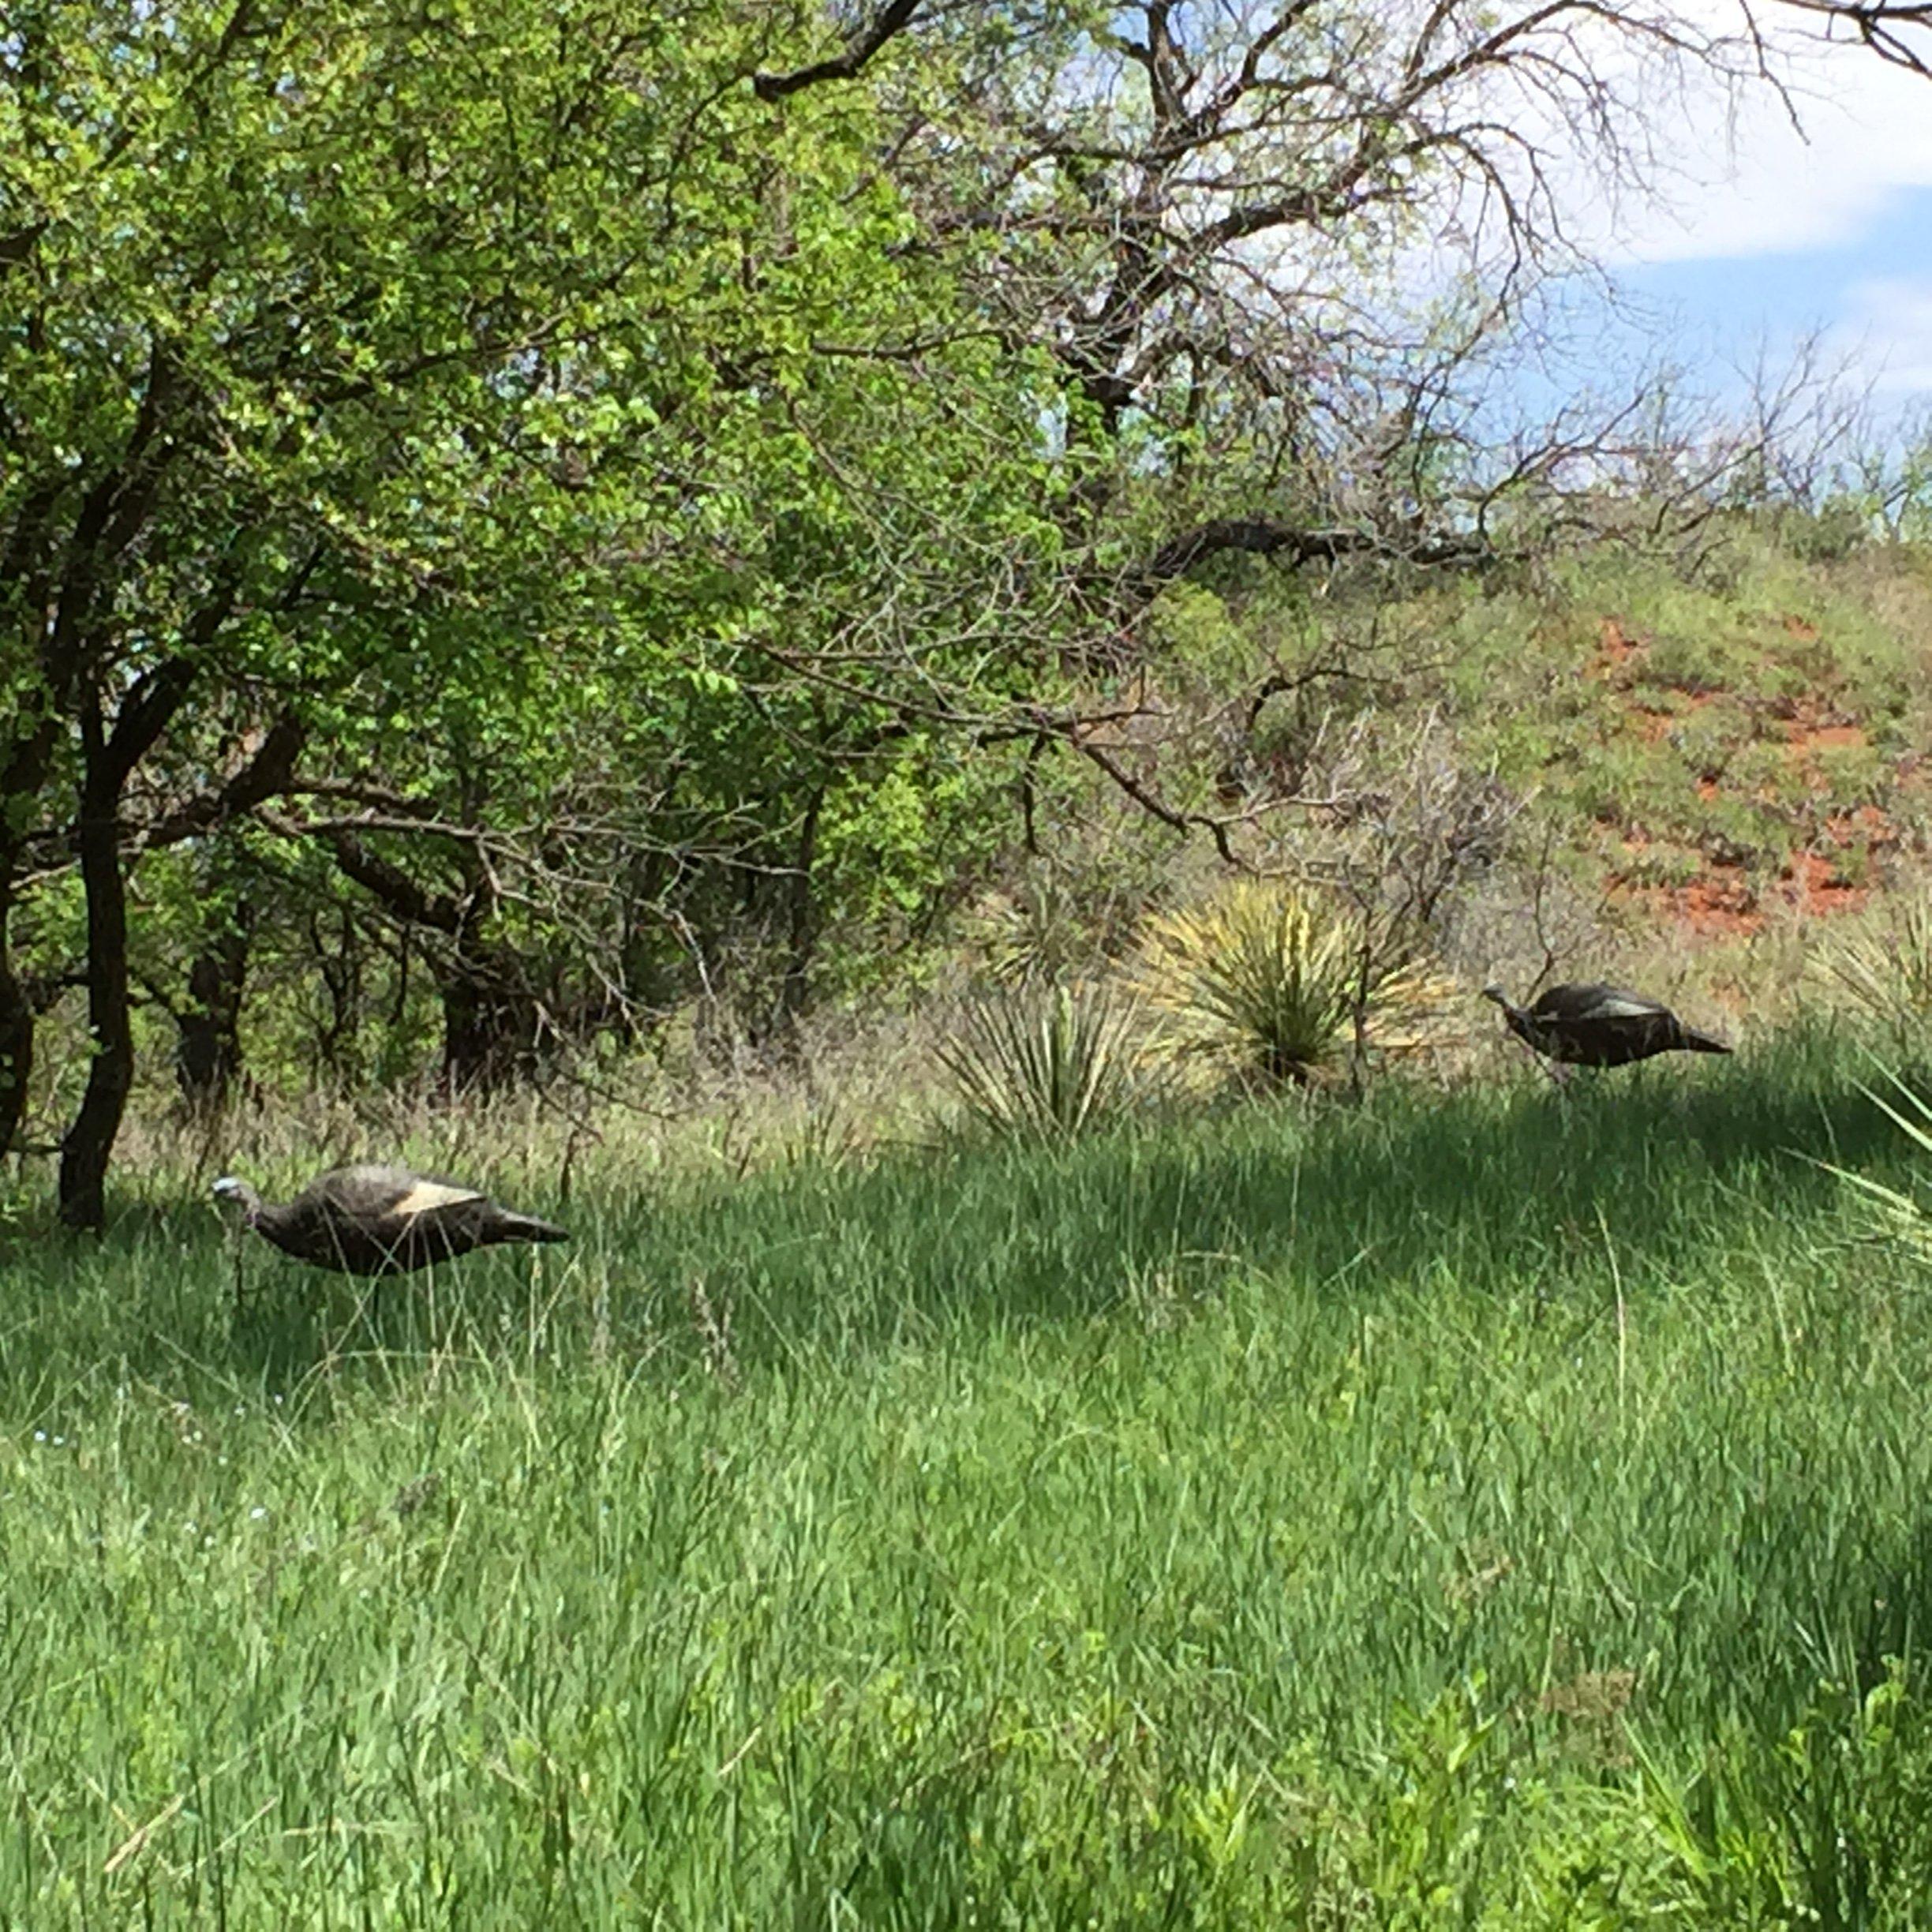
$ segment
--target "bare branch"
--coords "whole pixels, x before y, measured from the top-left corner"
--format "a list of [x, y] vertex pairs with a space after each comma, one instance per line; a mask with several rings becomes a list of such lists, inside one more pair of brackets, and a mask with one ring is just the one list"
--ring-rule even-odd
[[[1885, 60], [1923, 77], [1932, 78], [1932, 6], [1923, 0], [1784, 0], [1785, 4], [1825, 21], [1828, 36], [1834, 28], [1848, 27], [1858, 39]], [[1904, 37], [1911, 32], [1927, 36], [1928, 45], [1922, 49]]]
[[1149, 593], [1214, 556], [1231, 552], [1264, 556], [1291, 565], [1316, 561], [1334, 562], [1350, 556], [1379, 556], [1414, 564], [1473, 564], [1485, 560], [1492, 553], [1478, 539], [1451, 536], [1420, 539], [1403, 545], [1372, 530], [1299, 528], [1263, 519], [1222, 518], [1188, 530], [1160, 547], [1136, 574], [1134, 581], [1144, 593]]

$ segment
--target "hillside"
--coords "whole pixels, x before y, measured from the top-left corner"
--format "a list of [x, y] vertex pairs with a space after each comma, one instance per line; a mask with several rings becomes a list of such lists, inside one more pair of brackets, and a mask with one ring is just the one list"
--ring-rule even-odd
[[[1477, 984], [1493, 968], [1587, 975], [1614, 963], [1713, 980], [1740, 1012], [1761, 994], [1787, 994], [1807, 936], [1884, 917], [1894, 894], [1917, 893], [1932, 828], [1932, 556], [1917, 548], [1833, 545], [1815, 520], [1741, 518], [1719, 526], [1689, 559], [1607, 545], [1523, 576], [1477, 575], [1401, 600], [1342, 585], [1325, 601], [1287, 601], [1264, 579], [1180, 593], [1166, 608], [1171, 659], [1162, 728], [1139, 736], [1155, 769], [1174, 773], [1182, 744], [1202, 768], [1219, 758], [1216, 809], [1237, 819], [1241, 856], [1264, 868], [1334, 880], [1382, 903], [1411, 901], [1425, 880], [1430, 916], [1450, 961]], [[1183, 893], [1212, 871], [1185, 860]]]
[[1567, 606], [1530, 624], [1520, 655], [1501, 642], [1510, 609], [1480, 605], [1472, 620], [1475, 648], [1453, 682], [1473, 721], [1472, 744], [1492, 751], [1500, 773], [1590, 820], [1605, 879], [1646, 912], [1700, 935], [1750, 934], [1781, 913], [1826, 918], [1859, 908], [1872, 891], [1908, 875], [1928, 833], [1924, 761], [1932, 732], [1932, 559], [1906, 551], [1804, 561], [1786, 546], [1740, 543], [1741, 555], [1717, 557], [1702, 583], [1607, 560], [1568, 575]]

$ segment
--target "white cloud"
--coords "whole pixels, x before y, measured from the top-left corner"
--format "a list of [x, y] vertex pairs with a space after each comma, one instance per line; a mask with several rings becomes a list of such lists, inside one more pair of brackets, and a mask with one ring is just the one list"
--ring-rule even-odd
[[1864, 48], [1844, 47], [1798, 53], [1799, 133], [1783, 107], [1762, 88], [1748, 98], [1733, 122], [1714, 95], [1690, 117], [1673, 163], [1679, 175], [1652, 204], [1628, 204], [1605, 222], [1604, 250], [1612, 260], [1639, 264], [1798, 253], [1852, 240], [1878, 219], [1895, 192], [1932, 185], [1932, 83], [1885, 65]]
[[1873, 371], [1874, 387], [1881, 392], [1932, 392], [1932, 279], [1883, 278], [1860, 281], [1847, 290], [1847, 319], [1839, 334], [1859, 342], [1860, 362]]

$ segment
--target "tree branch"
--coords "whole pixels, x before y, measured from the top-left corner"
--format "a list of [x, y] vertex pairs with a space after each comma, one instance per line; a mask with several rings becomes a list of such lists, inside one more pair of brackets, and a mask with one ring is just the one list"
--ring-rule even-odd
[[269, 729], [248, 760], [217, 789], [193, 799], [158, 822], [139, 841], [144, 849], [168, 846], [239, 818], [271, 799], [289, 792], [294, 762], [306, 741], [307, 723], [291, 712], [283, 713]]
[[280, 836], [299, 841], [319, 837], [328, 846], [341, 872], [371, 893], [391, 915], [409, 923], [427, 927], [453, 937], [460, 935], [465, 923], [463, 908], [450, 893], [427, 892], [398, 866], [370, 849], [354, 832], [342, 826], [314, 826], [258, 807], [256, 818]]
[[868, 28], [839, 54], [785, 73], [760, 72], [753, 77], [754, 92], [761, 100], [773, 103], [806, 88], [824, 82], [854, 79], [885, 44], [909, 25], [918, 12], [921, 0], [888, 0]]
[[197, 672], [191, 658], [178, 656], [166, 659], [142, 673], [121, 704], [111, 732], [103, 747], [103, 776], [117, 796], [136, 766], [160, 736], [186, 698]]
[[1921, 52], [1900, 37], [1904, 30], [1914, 29], [1932, 36], [1932, 6], [1920, 0], [1785, 0], [1785, 4], [1824, 17], [1829, 25], [1848, 24], [1866, 46], [1887, 62], [1932, 80], [1932, 51]]
[[1210, 557], [1230, 552], [1265, 556], [1292, 566], [1317, 560], [1333, 562], [1350, 555], [1377, 555], [1418, 564], [1474, 564], [1490, 555], [1488, 547], [1476, 538], [1435, 537], [1405, 546], [1376, 531], [1348, 529], [1309, 530], [1264, 519], [1221, 518], [1200, 525], [1163, 545], [1133, 576], [1133, 583], [1142, 596], [1148, 596]]

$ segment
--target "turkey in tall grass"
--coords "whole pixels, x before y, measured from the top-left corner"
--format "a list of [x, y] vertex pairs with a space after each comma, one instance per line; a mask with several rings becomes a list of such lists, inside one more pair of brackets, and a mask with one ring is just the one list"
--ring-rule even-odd
[[320, 1267], [365, 1277], [406, 1273], [485, 1247], [507, 1243], [555, 1242], [569, 1239], [566, 1230], [547, 1221], [502, 1208], [479, 1190], [393, 1166], [358, 1164], [325, 1173], [287, 1203], [268, 1204], [248, 1182], [226, 1175], [213, 1183], [217, 1199], [238, 1209], [243, 1222], [286, 1254]]
[[1728, 1054], [1732, 1049], [1715, 1037], [1687, 1025], [1661, 1002], [1625, 990], [1595, 983], [1560, 985], [1548, 989], [1527, 1009], [1514, 1005], [1499, 986], [1485, 987], [1483, 995], [1499, 1005], [1510, 1030], [1540, 1054], [1567, 1065], [1603, 1068], [1619, 1066], [1672, 1051]]

